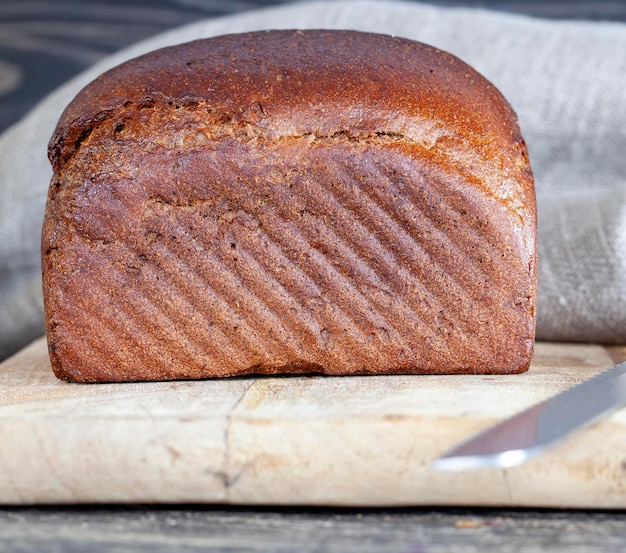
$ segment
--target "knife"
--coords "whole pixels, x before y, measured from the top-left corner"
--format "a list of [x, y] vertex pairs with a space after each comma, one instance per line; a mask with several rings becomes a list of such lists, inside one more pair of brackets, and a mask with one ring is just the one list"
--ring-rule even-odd
[[484, 468], [509, 468], [523, 463], [541, 453], [573, 432], [590, 425], [626, 404], [626, 361], [598, 375], [517, 414], [485, 430], [432, 462], [431, 467], [438, 470], [453, 471], [463, 471]]

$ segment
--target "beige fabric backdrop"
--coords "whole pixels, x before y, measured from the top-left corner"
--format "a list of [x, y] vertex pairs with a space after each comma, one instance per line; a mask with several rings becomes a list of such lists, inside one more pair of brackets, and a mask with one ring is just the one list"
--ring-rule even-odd
[[619, 24], [545, 21], [472, 9], [439, 8], [411, 2], [338, 2], [297, 4], [213, 20], [203, 21], [155, 37], [105, 60], [49, 96], [21, 122], [0, 136], [0, 358], [43, 332], [39, 268], [39, 238], [47, 187], [51, 173], [46, 157], [46, 145], [62, 109], [80, 88], [107, 68], [157, 47], [220, 34], [270, 28], [346, 28], [394, 34], [426, 42], [455, 54], [484, 74], [503, 92], [517, 112], [529, 149], [537, 186], [540, 226], [539, 300], [537, 338], [541, 339], [614, 342], [626, 342], [626, 87], [626, 26]]

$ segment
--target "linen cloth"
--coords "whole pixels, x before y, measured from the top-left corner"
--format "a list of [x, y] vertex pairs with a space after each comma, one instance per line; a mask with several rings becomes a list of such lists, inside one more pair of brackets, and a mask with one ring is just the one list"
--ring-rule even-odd
[[81, 88], [105, 70], [129, 58], [163, 46], [221, 34], [263, 29], [296, 28], [353, 29], [401, 36], [425, 42], [455, 54], [481, 72], [498, 87], [517, 112], [528, 147], [536, 182], [539, 216], [539, 289], [537, 339], [626, 343], [626, 26], [622, 24], [542, 20], [469, 8], [444, 8], [404, 2], [337, 1], [296, 4], [199, 22], [155, 36], [102, 61], [43, 100], [32, 112], [0, 137], [0, 359], [44, 332], [40, 277], [40, 230], [51, 171], [46, 156], [47, 142], [64, 107]]

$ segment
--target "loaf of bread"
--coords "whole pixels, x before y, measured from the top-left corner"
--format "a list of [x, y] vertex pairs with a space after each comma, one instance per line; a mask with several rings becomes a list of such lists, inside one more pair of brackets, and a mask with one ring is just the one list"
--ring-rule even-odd
[[84, 382], [191, 379], [261, 373], [322, 373], [338, 375], [410, 373], [516, 373], [528, 368], [534, 345], [536, 290], [536, 213], [533, 178], [515, 114], [495, 86], [454, 56], [415, 41], [373, 33], [321, 31], [273, 31], [217, 37], [159, 50], [115, 67], [82, 90], [63, 113], [48, 148], [54, 174], [49, 191], [42, 240], [43, 284], [48, 342], [53, 371], [62, 379]]

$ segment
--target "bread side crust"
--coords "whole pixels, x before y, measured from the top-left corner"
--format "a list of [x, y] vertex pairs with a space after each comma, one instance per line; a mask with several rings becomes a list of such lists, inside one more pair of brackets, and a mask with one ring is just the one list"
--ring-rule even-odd
[[227, 376], [249, 373], [324, 372], [331, 374], [518, 372], [527, 369], [532, 353], [536, 291], [536, 221], [533, 184], [525, 147], [512, 111], [493, 86], [456, 58], [411, 41], [361, 33], [320, 31], [256, 33], [208, 40], [154, 53], [113, 70], [85, 89], [65, 111], [49, 147], [55, 174], [50, 188], [42, 245], [46, 321], [53, 369], [63, 379], [83, 381], [149, 380]]

